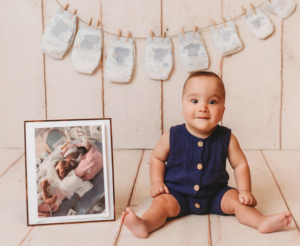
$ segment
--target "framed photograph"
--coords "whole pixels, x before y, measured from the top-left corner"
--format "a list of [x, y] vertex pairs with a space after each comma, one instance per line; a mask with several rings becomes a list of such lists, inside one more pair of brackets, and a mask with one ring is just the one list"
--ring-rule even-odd
[[115, 220], [115, 214], [113, 170], [112, 141], [111, 119], [84, 119], [80, 120], [63, 120], [29, 121], [24, 122], [25, 133], [26, 177], [27, 221], [28, 226], [36, 225], [79, 222], [106, 221]]

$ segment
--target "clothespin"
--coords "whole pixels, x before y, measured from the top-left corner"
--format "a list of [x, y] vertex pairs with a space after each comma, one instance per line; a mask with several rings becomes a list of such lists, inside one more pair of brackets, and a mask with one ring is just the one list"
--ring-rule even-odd
[[185, 39], [184, 31], [182, 27], [181, 29], [180, 29], [183, 36]]
[[222, 21], [225, 27], [227, 27], [225, 20], [221, 15], [221, 17]]
[[154, 35], [152, 30], [150, 30], [150, 33], [152, 41], [154, 41]]
[[197, 26], [195, 24], [193, 32], [193, 36], [195, 36], [195, 33], [197, 29]]
[[165, 31], [164, 33], [163, 31], [162, 42], [164, 42], [165, 35]]
[[89, 22], [88, 22], [86, 27], [90, 26], [92, 21], [92, 18], [90, 18]]
[[128, 30], [127, 35], [127, 41], [125, 42], [128, 42], [129, 41], [130, 33]]
[[247, 18], [246, 11], [244, 7], [242, 5], [241, 7], [246, 18]]
[[121, 30], [118, 29], [117, 41], [118, 40], [119, 40], [121, 34]]
[[63, 11], [66, 10], [68, 6], [68, 4], [67, 2], [61, 12], [61, 13], [65, 12]]
[[250, 5], [255, 15], [256, 15], [255, 7], [250, 3]]
[[99, 20], [97, 20], [95, 28], [95, 32], [98, 28], [99, 24]]
[[216, 29], [217, 29], [216, 23], [215, 23], [213, 19], [210, 19], [211, 23], [212, 22]]
[[73, 14], [72, 12], [71, 19], [72, 19], [75, 14], [76, 14], [77, 10], [78, 9], [74, 9]]

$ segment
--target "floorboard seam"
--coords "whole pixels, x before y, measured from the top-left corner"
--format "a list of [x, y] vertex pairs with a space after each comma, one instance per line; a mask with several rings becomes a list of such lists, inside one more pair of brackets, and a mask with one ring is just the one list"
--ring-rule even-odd
[[0, 178], [15, 164], [16, 163], [24, 156], [24, 152], [20, 157], [7, 168], [0, 176]]
[[299, 227], [289, 207], [283, 194], [277, 181], [274, 174], [271, 169], [268, 163], [264, 154], [263, 155], [263, 151], [261, 151], [263, 157], [273, 177], [273, 179], [274, 179], [277, 186], [286, 205], [286, 206], [291, 213], [291, 215], [293, 219], [295, 224], [298, 231], [299, 233], [300, 231]]
[[[101, 79], [102, 89], [101, 87], [102, 103], [102, 117], [105, 118], [105, 110], [104, 93], [104, 71], [103, 67], [104, 59], [104, 50], [103, 53], [101, 56], [100, 63]], [[103, 31], [103, 17], [102, 6], [102, 2], [100, 2], [100, 22], [101, 28]], [[105, 48], [104, 45], [105, 40], [103, 37], [103, 42], [102, 47], [104, 47], [103, 49]]]
[[211, 227], [210, 214], [208, 214], [208, 246], [212, 246], [212, 240], [211, 231]]
[[[46, 121], [48, 119], [47, 104], [47, 90], [46, 73], [46, 68], [45, 53], [43, 53], [43, 64], [44, 80], [44, 88], [45, 104], [45, 117]], [[42, 24], [42, 30], [44, 34], [44, 28], [45, 30], [44, 23], [44, 1], [42, 0], [41, 4]]]
[[[131, 200], [135, 187], [135, 186], [139, 172], [140, 168], [143, 158], [145, 150], [143, 149], [141, 154], [141, 158], [140, 158], [137, 171], [135, 177], [132, 187], [131, 191], [128, 201], [126, 208], [127, 207], [130, 205]], [[124, 224], [120, 224], [119, 230], [118, 230], [116, 238], [113, 245], [116, 246], [118, 244], [121, 232], [123, 225]]]
[[281, 54], [280, 52], [281, 56], [280, 79], [281, 86], [280, 89], [280, 109], [279, 118], [280, 116], [279, 123], [279, 148], [281, 151], [282, 147], [282, 114], [283, 96], [283, 61], [284, 63], [283, 56], [283, 24], [283, 20], [281, 20]]
[[[164, 90], [163, 81], [162, 79], [161, 81], [161, 136], [164, 132], [164, 97], [163, 92], [164, 94], [163, 88]], [[162, 34], [164, 34], [163, 21], [163, 0], [160, 1], [161, 12], [160, 19], [161, 17], [160, 21], [161, 27], [161, 36], [165, 36]]]
[[24, 241], [25, 241], [27, 237], [33, 229], [35, 227], [31, 227], [30, 229], [22, 240], [18, 245], [19, 246], [21, 246]]

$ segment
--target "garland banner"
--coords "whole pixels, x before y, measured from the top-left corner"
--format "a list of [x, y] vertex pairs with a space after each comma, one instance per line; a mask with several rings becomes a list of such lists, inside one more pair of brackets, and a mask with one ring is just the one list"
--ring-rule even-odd
[[[274, 27], [267, 15], [261, 10], [260, 5], [266, 13], [274, 14], [283, 19], [288, 18], [294, 12], [296, 4], [293, 0], [267, 0], [256, 7], [250, 4], [251, 10], [246, 11], [242, 6], [243, 14], [226, 21], [222, 18], [222, 23], [217, 24], [211, 18], [212, 25], [197, 30], [196, 25], [193, 31], [184, 32], [181, 28], [181, 33], [172, 35], [165, 37], [164, 31], [162, 37], [154, 37], [153, 32], [150, 30], [150, 36], [146, 37], [130, 37], [129, 30], [126, 37], [121, 37], [121, 33], [119, 29], [117, 35], [103, 30], [99, 25], [99, 20], [94, 28], [91, 25], [92, 18], [87, 23], [76, 15], [76, 10], [72, 13], [67, 11], [68, 3], [63, 7], [57, 0], [56, 1], [61, 7], [56, 12], [46, 26], [42, 41], [42, 49], [45, 54], [55, 59], [62, 59], [65, 54], [72, 45], [75, 37], [72, 53], [72, 60], [74, 69], [80, 73], [89, 74], [93, 74], [94, 70], [98, 67], [102, 52], [103, 37], [103, 33], [105, 33], [116, 36], [109, 48], [105, 71], [109, 80], [113, 82], [130, 82], [136, 61], [134, 38], [139, 38], [146, 39], [145, 60], [145, 65], [147, 76], [152, 79], [157, 80], [165, 80], [169, 77], [173, 64], [173, 48], [171, 37], [179, 37], [179, 52], [183, 68], [189, 72], [193, 72], [205, 69], [209, 67], [209, 61], [205, 47], [204, 41], [199, 31], [205, 29], [210, 28], [214, 44], [216, 48], [222, 56], [226, 56], [242, 51], [243, 45], [238, 35], [237, 30], [232, 20], [242, 17], [248, 30], [260, 39], [264, 39], [270, 36], [274, 31]], [[76, 36], [77, 19], [82, 22]]]

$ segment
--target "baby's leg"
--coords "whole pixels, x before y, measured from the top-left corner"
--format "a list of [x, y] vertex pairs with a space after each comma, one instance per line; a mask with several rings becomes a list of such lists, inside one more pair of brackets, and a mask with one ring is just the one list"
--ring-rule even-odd
[[262, 233], [267, 233], [279, 230], [280, 229], [291, 224], [291, 212], [287, 211], [272, 215], [266, 216], [263, 215], [257, 210], [254, 207], [241, 204], [238, 199], [238, 190], [231, 189], [226, 192], [222, 198], [221, 203], [221, 208], [224, 213], [229, 214], [234, 214], [239, 222], [257, 229]]
[[44, 200], [46, 204], [51, 204], [49, 203], [55, 202], [57, 197], [56, 196], [50, 197], [48, 194], [48, 188], [50, 185], [48, 181], [49, 180], [43, 180], [42, 183], [42, 188], [43, 192]]
[[136, 216], [132, 210], [128, 206], [125, 212], [122, 213], [121, 222], [139, 238], [144, 238], [148, 237], [149, 232], [153, 231], [163, 225], [168, 217], [174, 217], [178, 215], [180, 211], [179, 205], [176, 199], [172, 195], [168, 194], [162, 194], [156, 197], [155, 197], [149, 209], [140, 217]]

